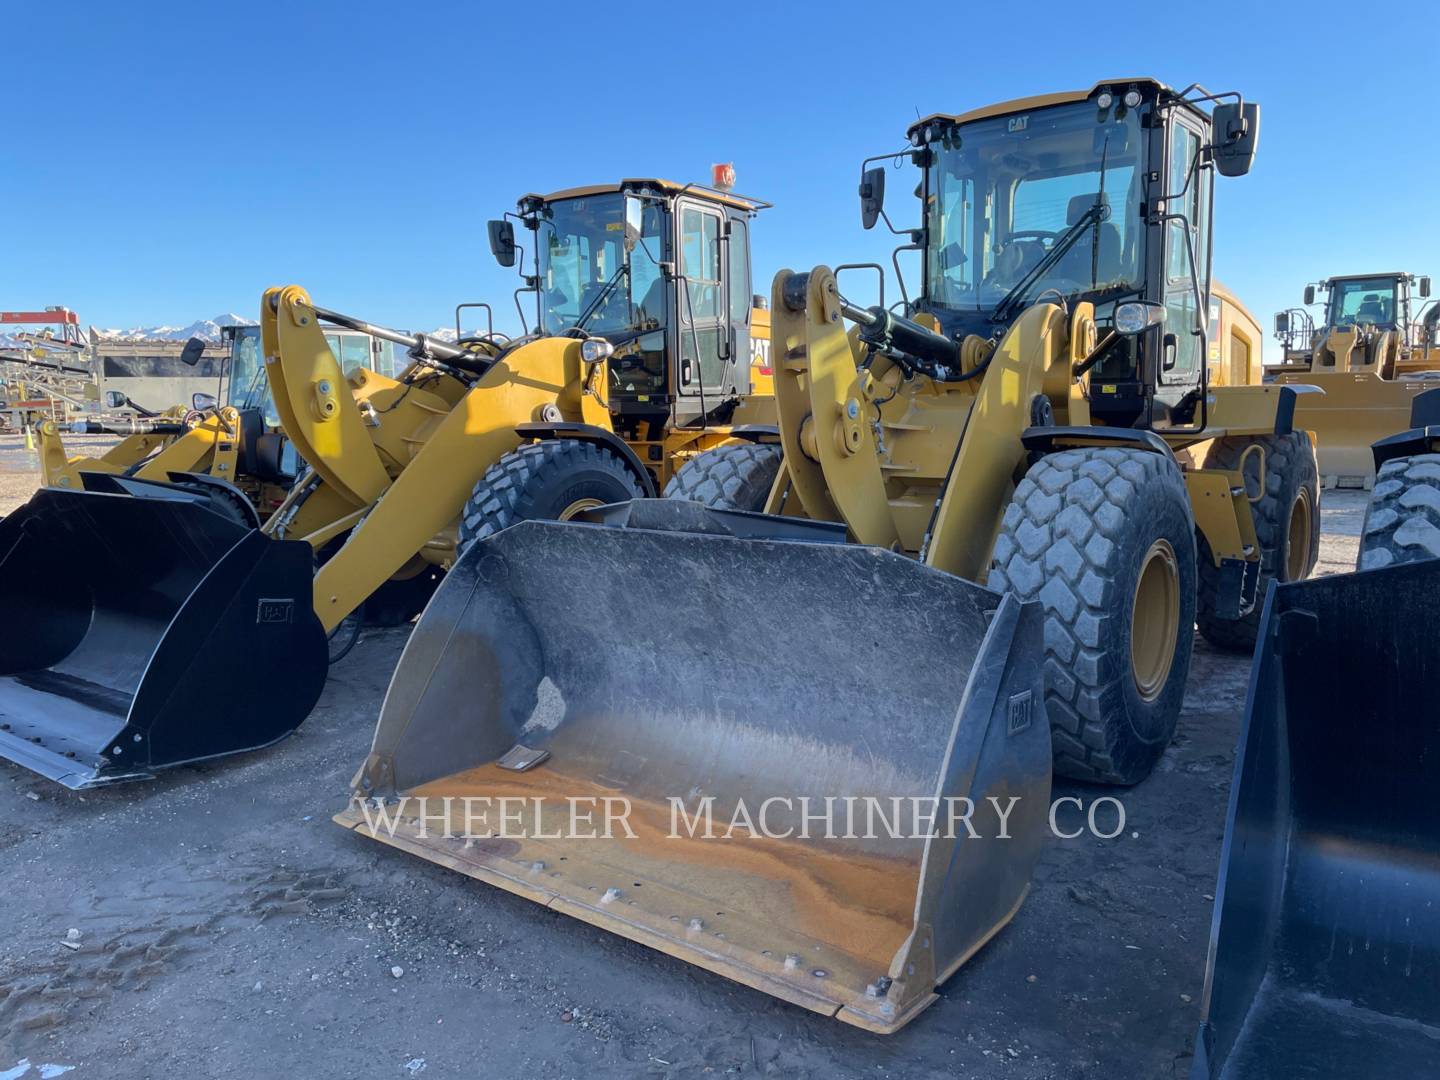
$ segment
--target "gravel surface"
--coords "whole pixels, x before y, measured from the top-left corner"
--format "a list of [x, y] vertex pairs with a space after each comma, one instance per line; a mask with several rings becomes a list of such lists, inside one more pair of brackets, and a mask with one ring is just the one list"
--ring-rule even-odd
[[[1249, 661], [1197, 645], [1180, 733], [1151, 778], [1124, 794], [1128, 827], [1115, 839], [1050, 840], [1037, 871], [1033, 891], [1012, 924], [941, 989], [939, 1001], [895, 1037], [879, 1038], [813, 1015], [521, 899], [338, 829], [328, 819], [343, 805], [408, 628], [372, 632], [336, 667], [317, 711], [295, 736], [271, 750], [217, 764], [174, 770], [158, 781], [78, 795], [0, 762], [0, 877], [5, 892], [7, 932], [0, 939], [0, 1078], [22, 1062], [74, 1067], [72, 1077], [692, 1077], [696, 1076], [1113, 1078], [1186, 1076], [1199, 1012], [1215, 877]], [[1324, 497], [1322, 573], [1351, 568], [1365, 497], [1349, 491]], [[0, 438], [0, 512], [22, 502], [36, 481], [22, 445]], [[1061, 782], [1055, 794], [1092, 798], [1107, 791]]]

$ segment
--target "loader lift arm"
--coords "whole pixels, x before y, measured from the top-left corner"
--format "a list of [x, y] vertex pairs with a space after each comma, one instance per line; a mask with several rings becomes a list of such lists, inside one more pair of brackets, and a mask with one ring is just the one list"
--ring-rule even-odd
[[[315, 574], [315, 609], [329, 632], [395, 573], [417, 558], [445, 564], [454, 559], [454, 526], [471, 491], [492, 464], [526, 440], [519, 429], [556, 413], [570, 424], [609, 420], [597, 397], [604, 365], [583, 362], [579, 337], [546, 338], [476, 353], [420, 335], [407, 335], [314, 306], [305, 291], [293, 286], [268, 292], [262, 305], [262, 338], [266, 364], [283, 426], [315, 473], [296, 484], [299, 515], [313, 502], [327, 510], [311, 516], [324, 522], [324, 532], [309, 534], [293, 504], [277, 511], [273, 523], [285, 522], [288, 534], [330, 540], [348, 530], [343, 546]], [[415, 363], [395, 381], [361, 369], [347, 381], [320, 333], [321, 322], [334, 322], [409, 346]], [[336, 500], [350, 508], [344, 516], [334, 514]]]

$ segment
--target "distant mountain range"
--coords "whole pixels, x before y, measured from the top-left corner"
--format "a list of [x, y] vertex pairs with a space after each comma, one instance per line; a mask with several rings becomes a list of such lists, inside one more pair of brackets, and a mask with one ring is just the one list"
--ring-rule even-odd
[[105, 329], [90, 327], [92, 333], [105, 340], [146, 341], [184, 341], [192, 337], [198, 337], [209, 342], [219, 342], [221, 327], [227, 325], [254, 325], [257, 320], [232, 313], [223, 313], [208, 319], [202, 319], [185, 326], [173, 326], [165, 325], [124, 329]]
[[[184, 326], [163, 325], [125, 329], [88, 327], [91, 338], [100, 341], [157, 341], [182, 342], [192, 337], [198, 337], [208, 342], [219, 343], [221, 326], [232, 325], [255, 325], [258, 321], [231, 312], [196, 321]], [[453, 327], [441, 327], [430, 332], [429, 336], [441, 341], [452, 342], [457, 338]], [[0, 334], [0, 348], [21, 348], [24, 343], [14, 335]]]

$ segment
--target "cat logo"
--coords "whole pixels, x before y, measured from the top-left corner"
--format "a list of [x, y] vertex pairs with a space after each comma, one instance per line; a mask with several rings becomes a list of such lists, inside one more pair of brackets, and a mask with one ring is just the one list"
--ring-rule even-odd
[[295, 602], [293, 599], [260, 599], [258, 603], [256, 621], [257, 625], [289, 624], [293, 622]]
[[1009, 118], [1007, 122], [1007, 129], [1009, 133], [1024, 132], [1028, 126], [1028, 115], [1022, 115]]
[[1008, 734], [1014, 735], [1028, 728], [1032, 721], [1032, 694], [1029, 690], [1010, 697], [1008, 704]]

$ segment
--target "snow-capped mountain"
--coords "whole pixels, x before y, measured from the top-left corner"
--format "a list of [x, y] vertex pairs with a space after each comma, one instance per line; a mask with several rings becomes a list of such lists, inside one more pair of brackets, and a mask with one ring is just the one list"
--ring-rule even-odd
[[220, 328], [225, 325], [254, 325], [257, 320], [232, 313], [223, 313], [208, 319], [199, 320], [185, 326], [173, 326], [165, 325], [124, 329], [91, 329], [94, 334], [105, 340], [183, 341], [195, 336], [211, 342], [218, 342], [220, 338]]

